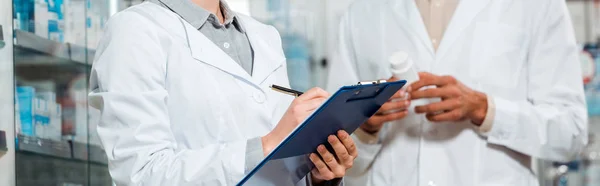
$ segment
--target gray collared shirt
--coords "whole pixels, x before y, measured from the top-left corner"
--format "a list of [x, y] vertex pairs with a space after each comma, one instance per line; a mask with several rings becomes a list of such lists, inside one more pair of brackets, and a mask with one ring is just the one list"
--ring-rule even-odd
[[220, 2], [220, 7], [224, 17], [224, 22], [222, 25], [217, 16], [188, 0], [150, 0], [150, 1], [170, 10], [177, 14], [197, 29], [241, 66], [248, 74], [252, 75], [253, 63], [253, 51], [251, 45], [244, 28], [236, 15], [236, 13], [231, 10], [226, 2], [222, 0]]

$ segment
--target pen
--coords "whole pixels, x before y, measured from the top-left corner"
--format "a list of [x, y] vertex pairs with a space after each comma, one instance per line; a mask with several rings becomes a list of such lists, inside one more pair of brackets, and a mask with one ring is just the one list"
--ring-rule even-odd
[[297, 97], [301, 96], [303, 93], [303, 92], [280, 86], [276, 85], [271, 85], [270, 88], [278, 92], [290, 95]]

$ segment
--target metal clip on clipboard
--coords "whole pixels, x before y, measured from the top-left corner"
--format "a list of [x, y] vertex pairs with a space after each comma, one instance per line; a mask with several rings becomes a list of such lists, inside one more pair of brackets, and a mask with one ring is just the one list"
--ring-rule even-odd
[[369, 81], [359, 82], [358, 81], [357, 86], [360, 85], [365, 85], [376, 84], [374, 85], [379, 84], [385, 83], [388, 81], [384, 80], [378, 80], [376, 81]]

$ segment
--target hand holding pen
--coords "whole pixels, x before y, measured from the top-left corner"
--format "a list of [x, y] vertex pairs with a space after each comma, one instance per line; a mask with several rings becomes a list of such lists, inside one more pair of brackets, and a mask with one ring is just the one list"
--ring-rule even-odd
[[[299, 125], [323, 103], [331, 95], [322, 89], [316, 88], [311, 89], [305, 93], [273, 84], [271, 88], [276, 91], [297, 97], [292, 103], [278, 124], [273, 131], [262, 138], [263, 142], [263, 147], [265, 155], [269, 154], [281, 142]], [[353, 140], [347, 132], [340, 130], [337, 134], [333, 134], [328, 137], [328, 142], [331, 146], [334, 152], [331, 152], [322, 144], [317, 147], [316, 152], [309, 155], [310, 160], [316, 166], [311, 172], [312, 183], [317, 183], [343, 177], [348, 169], [352, 167], [355, 158], [357, 157], [358, 153]]]

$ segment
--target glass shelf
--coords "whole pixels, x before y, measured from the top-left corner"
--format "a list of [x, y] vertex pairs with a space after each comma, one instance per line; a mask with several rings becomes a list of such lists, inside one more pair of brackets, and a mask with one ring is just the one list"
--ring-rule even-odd
[[83, 186], [87, 185], [108, 186], [113, 185], [105, 164], [101, 164], [70, 158], [64, 158], [25, 151], [17, 151], [16, 165], [17, 179], [17, 185], [79, 185]]
[[107, 166], [108, 164], [107, 158], [102, 148], [98, 146], [82, 143], [64, 140], [59, 141], [28, 136], [19, 134], [16, 141], [17, 145], [17, 152], [35, 154], [49, 158], [58, 158], [69, 161], [84, 163], [94, 163], [98, 165], [102, 165]]
[[19, 134], [16, 140], [16, 147], [17, 151], [27, 152], [34, 153], [60, 158], [64, 158], [68, 159], [71, 158], [71, 153], [70, 146], [68, 141], [59, 141], [44, 139], [37, 137], [25, 136]]
[[[90, 68], [92, 64], [88, 64], [87, 61], [91, 62], [96, 51], [80, 46], [78, 46], [67, 43], [62, 43], [43, 38], [35, 34], [20, 30], [15, 30], [15, 58], [16, 66], [27, 65], [62, 65], [66, 64], [73, 65], [82, 65]], [[86, 49], [88, 53], [86, 55]]]

